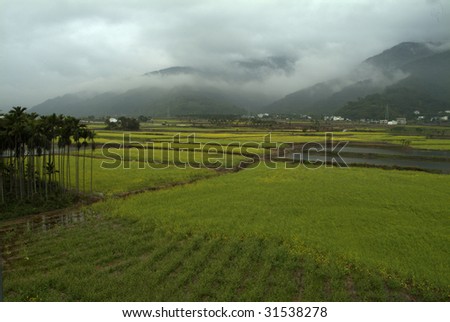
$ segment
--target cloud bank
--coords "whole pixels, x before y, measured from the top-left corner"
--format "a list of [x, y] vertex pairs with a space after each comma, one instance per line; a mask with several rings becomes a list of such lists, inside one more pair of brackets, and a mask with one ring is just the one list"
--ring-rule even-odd
[[[147, 85], [158, 86], [167, 81], [141, 77], [144, 73], [173, 66], [188, 66], [223, 72], [226, 77], [212, 81], [214, 85], [233, 87], [279, 96], [327, 79], [340, 76], [366, 58], [403, 41], [450, 41], [450, 5], [448, 1], [430, 0], [333, 1], [329, 0], [284, 1], [250, 0], [241, 2], [197, 0], [192, 1], [84, 0], [64, 1], [26, 0], [0, 0], [0, 108], [6, 109], [14, 105], [33, 106], [51, 97], [84, 90], [102, 91], [127, 89]], [[246, 67], [235, 62], [248, 62], [267, 59], [269, 57], [290, 57], [292, 65], [290, 70], [277, 69], [263, 73], [253, 79], [243, 76]], [[175, 82], [199, 82], [198, 77], [180, 77]]]

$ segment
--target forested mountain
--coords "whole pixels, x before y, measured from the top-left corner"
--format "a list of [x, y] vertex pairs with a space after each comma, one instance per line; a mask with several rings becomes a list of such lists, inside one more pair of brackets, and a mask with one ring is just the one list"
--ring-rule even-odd
[[[420, 97], [427, 101], [436, 99], [436, 105], [450, 103], [450, 58], [450, 51], [440, 51], [438, 44], [405, 42], [391, 48], [375, 56], [368, 58], [346, 76], [338, 79], [326, 81], [290, 94], [268, 106], [268, 110], [275, 113], [308, 113], [316, 115], [339, 113], [340, 108], [346, 106], [348, 112], [348, 102], [355, 101], [370, 95], [367, 100], [371, 102], [375, 96], [371, 94], [382, 93], [386, 88], [398, 89], [385, 94], [390, 98], [392, 93], [400, 93], [403, 97], [407, 92], [417, 99]], [[421, 105], [410, 97], [406, 100], [414, 105]], [[423, 106], [423, 110], [428, 110], [429, 106]], [[402, 92], [401, 87], [409, 90]], [[364, 111], [368, 112], [367, 105]], [[354, 103], [351, 108], [356, 108]], [[434, 110], [430, 106], [430, 111]]]
[[403, 87], [393, 86], [388, 88], [381, 93], [373, 94], [347, 103], [344, 107], [337, 111], [338, 114], [351, 119], [373, 119], [378, 120], [387, 118], [392, 119], [399, 117], [404, 117], [410, 119], [417, 118], [415, 111], [420, 112], [420, 115], [428, 117], [438, 115], [438, 113], [446, 110], [450, 110], [450, 104], [435, 99], [429, 95]]
[[[438, 106], [448, 106], [450, 101], [450, 51], [440, 44], [406, 42], [397, 45], [365, 60], [342, 77], [322, 82], [295, 92], [277, 100], [262, 87], [254, 86], [252, 91], [242, 86], [250, 82], [258, 82], [276, 75], [289, 75], [295, 72], [296, 59], [285, 56], [281, 56], [231, 61], [227, 68], [220, 69], [183, 66], [176, 66], [145, 73], [140, 76], [140, 81], [144, 83], [157, 80], [161, 86], [143, 86], [122, 92], [84, 93], [69, 94], [48, 100], [34, 107], [33, 111], [42, 114], [59, 113], [76, 116], [136, 115], [167, 116], [210, 114], [233, 114], [240, 115], [252, 112], [268, 112], [274, 114], [303, 114], [320, 115], [341, 113], [349, 117], [368, 118], [379, 113], [369, 106], [380, 104], [389, 103], [394, 114], [407, 115], [415, 108], [424, 113], [434, 113]], [[185, 83], [177, 82], [180, 79], [184, 79]]]
[[44, 114], [59, 113], [76, 116], [87, 116], [91, 115], [98, 116], [118, 116], [123, 115], [136, 116], [140, 115], [157, 116], [174, 116], [208, 114], [236, 114], [240, 115], [246, 113], [245, 109], [238, 107], [223, 97], [219, 93], [209, 89], [196, 89], [189, 87], [178, 87], [173, 89], [153, 88], [137, 88], [121, 93], [109, 92], [95, 95], [82, 93], [74, 94], [69, 94], [49, 100], [34, 107], [33, 111]]

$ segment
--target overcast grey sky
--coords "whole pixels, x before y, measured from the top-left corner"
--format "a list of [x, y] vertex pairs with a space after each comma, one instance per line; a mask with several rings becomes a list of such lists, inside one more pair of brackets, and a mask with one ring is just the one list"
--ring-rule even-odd
[[450, 1], [438, 0], [380, 0], [376, 1], [328, 0], [263, 1], [163, 0], [72, 0], [0, 0], [0, 107], [7, 108], [17, 105], [30, 107], [52, 97], [82, 90], [103, 90], [132, 87], [146, 79], [140, 76], [146, 72], [176, 65], [202, 66], [220, 68], [231, 61], [282, 55], [296, 57], [295, 74], [276, 74], [264, 80], [256, 80], [245, 85], [254, 88], [275, 89], [282, 95], [322, 80], [339, 75], [366, 58], [403, 41], [450, 41]]

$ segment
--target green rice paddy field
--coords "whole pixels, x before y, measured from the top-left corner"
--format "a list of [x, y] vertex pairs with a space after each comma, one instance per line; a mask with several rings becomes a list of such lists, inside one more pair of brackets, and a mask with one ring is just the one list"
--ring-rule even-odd
[[450, 188], [447, 176], [407, 171], [389, 171], [377, 169], [315, 169], [276, 170], [257, 168], [220, 176], [188, 185], [144, 193], [123, 199], [109, 199], [85, 209], [90, 219], [81, 224], [59, 228], [43, 233], [33, 234], [17, 260], [11, 262], [5, 273], [6, 300], [156, 301], [227, 301], [242, 300], [259, 301], [384, 300], [448, 300], [450, 277], [448, 271], [449, 263], [450, 222], [448, 213]]
[[[83, 208], [85, 221], [38, 232], [3, 236], [3, 242], [19, 245], [13, 255], [5, 254], [4, 281], [5, 300], [11, 301], [450, 301], [450, 176], [413, 171], [386, 170], [373, 168], [328, 168], [308, 169], [302, 166], [286, 170], [280, 163], [278, 169], [268, 169], [262, 164], [236, 172], [199, 168], [138, 169], [139, 161], [132, 161], [130, 169], [101, 169], [101, 155], [97, 154], [94, 160], [94, 190], [106, 194], [104, 200]], [[158, 187], [163, 188], [119, 198], [121, 193]], [[201, 133], [206, 136], [213, 137], [214, 133]], [[226, 141], [234, 139], [221, 134]]]

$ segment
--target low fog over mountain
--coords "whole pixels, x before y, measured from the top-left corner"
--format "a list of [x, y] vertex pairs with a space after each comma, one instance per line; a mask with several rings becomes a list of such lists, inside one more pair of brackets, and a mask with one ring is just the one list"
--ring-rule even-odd
[[[245, 114], [250, 112], [267, 111], [277, 114], [311, 114], [316, 115], [340, 112], [349, 117], [363, 117], [363, 115], [342, 108], [351, 101], [395, 87], [408, 89], [409, 93], [403, 91], [401, 95], [414, 96], [416, 100], [430, 100], [424, 96], [437, 100], [433, 105], [437, 109], [441, 109], [450, 103], [449, 87], [450, 53], [443, 44], [405, 42], [367, 59], [343, 76], [302, 89], [274, 102], [276, 95], [272, 93], [266, 93], [251, 85], [253, 80], [263, 80], [279, 74], [287, 74], [295, 72], [292, 61], [282, 57], [270, 57], [266, 59], [232, 62], [228, 70], [185, 66], [175, 66], [156, 71], [148, 72], [141, 76], [149, 85], [128, 90], [122, 93], [112, 92], [101, 93], [83, 92], [66, 95], [45, 101], [32, 109], [39, 113], [65, 113], [79, 116], [94, 115], [136, 115], [171, 116], [207, 114]], [[417, 109], [418, 105], [408, 100], [412, 109]], [[421, 106], [421, 110], [433, 108], [429, 106]]]
[[450, 82], [450, 65], [448, 45], [440, 43], [424, 43], [404, 42], [367, 59], [346, 75], [339, 78], [316, 84], [288, 95], [270, 105], [267, 109], [272, 112], [279, 113], [304, 113], [319, 114], [335, 113], [347, 103], [371, 94], [380, 93], [389, 87], [405, 87], [411, 90], [443, 101], [443, 105], [450, 102], [449, 88]]

